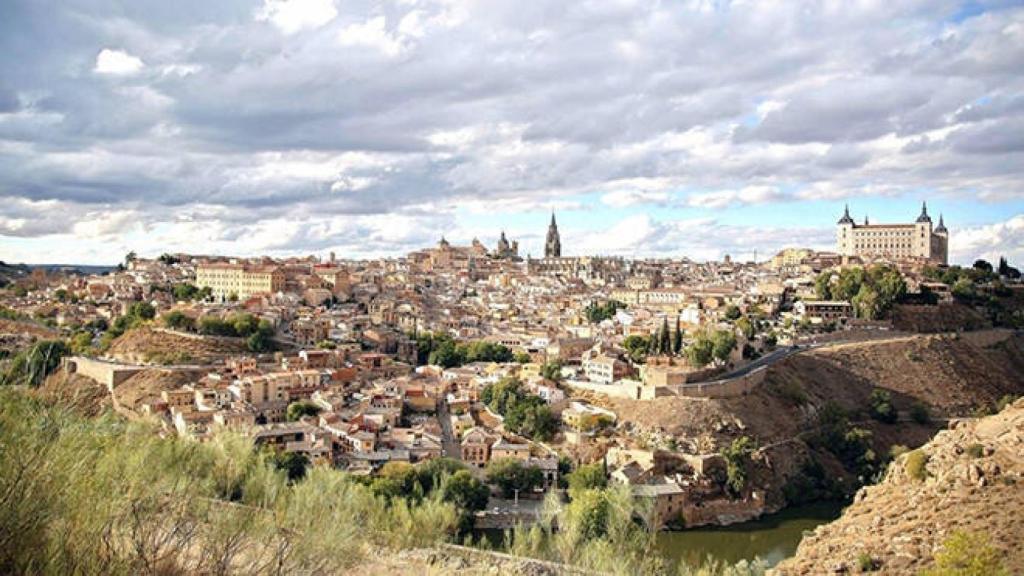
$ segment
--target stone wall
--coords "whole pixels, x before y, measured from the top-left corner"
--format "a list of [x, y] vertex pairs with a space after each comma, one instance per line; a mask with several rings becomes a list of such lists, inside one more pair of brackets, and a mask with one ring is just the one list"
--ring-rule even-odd
[[76, 373], [92, 379], [98, 383], [105, 386], [111, 391], [117, 386], [133, 375], [145, 369], [146, 367], [121, 364], [103, 361], [80, 356], [73, 356], [62, 359], [62, 366], [66, 373]]

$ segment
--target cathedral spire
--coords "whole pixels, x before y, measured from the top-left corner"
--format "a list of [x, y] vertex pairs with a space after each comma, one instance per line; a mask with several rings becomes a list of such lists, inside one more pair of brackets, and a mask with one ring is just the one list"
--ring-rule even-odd
[[557, 258], [561, 256], [561, 250], [560, 237], [555, 217], [554, 211], [552, 210], [551, 219], [547, 233], [545, 245], [545, 258]]

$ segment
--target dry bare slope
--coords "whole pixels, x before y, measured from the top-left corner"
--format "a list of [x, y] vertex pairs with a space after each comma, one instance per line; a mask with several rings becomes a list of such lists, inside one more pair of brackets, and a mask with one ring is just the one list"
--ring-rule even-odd
[[216, 361], [228, 355], [247, 353], [243, 339], [235, 339], [182, 334], [146, 327], [130, 330], [115, 340], [106, 354], [116, 360], [129, 363], [207, 363]]
[[[1019, 400], [998, 414], [982, 418], [956, 421], [917, 451], [901, 456], [891, 464], [883, 481], [877, 485], [863, 488], [837, 521], [820, 527], [802, 541], [795, 556], [778, 565], [778, 572], [783, 575], [832, 573], [858, 570], [861, 557], [873, 559], [881, 574], [914, 574], [931, 565], [944, 540], [956, 530], [985, 534], [999, 553], [1006, 569], [1012, 574], [1024, 574], [1024, 522], [1020, 522], [1020, 513], [1024, 508], [1024, 400]], [[911, 460], [926, 461], [923, 470], [913, 465]]]

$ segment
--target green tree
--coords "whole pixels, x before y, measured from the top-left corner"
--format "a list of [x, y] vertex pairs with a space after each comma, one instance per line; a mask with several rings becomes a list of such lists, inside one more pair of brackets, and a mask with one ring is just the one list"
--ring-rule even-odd
[[514, 496], [517, 490], [522, 493], [530, 491], [543, 485], [543, 474], [537, 467], [525, 466], [518, 460], [513, 458], [500, 458], [491, 461], [486, 468], [486, 475], [488, 482], [498, 487], [501, 491], [504, 497], [509, 498]]
[[747, 340], [752, 340], [756, 332], [754, 324], [748, 317], [744, 316], [736, 320], [735, 325], [740, 332]]
[[686, 349], [686, 356], [689, 363], [693, 366], [699, 368], [703, 367], [710, 363], [714, 357], [714, 345], [705, 333], [700, 333]]
[[445, 501], [452, 503], [461, 509], [472, 512], [485, 509], [491, 492], [486, 485], [477, 479], [466, 469], [457, 471], [444, 482], [442, 496]]
[[519, 364], [526, 364], [531, 362], [532, 360], [531, 356], [525, 352], [519, 352], [514, 355], [513, 360]]
[[887, 423], [895, 423], [898, 418], [898, 413], [893, 404], [890, 391], [879, 388], [875, 388], [872, 392], [869, 399], [870, 411], [872, 418]]
[[726, 469], [727, 485], [731, 493], [735, 496], [740, 495], [746, 486], [752, 454], [756, 448], [755, 442], [747, 436], [741, 436], [734, 441], [721, 452], [726, 462]]
[[666, 316], [663, 320], [659, 333], [659, 353], [666, 355], [671, 352], [671, 344], [668, 321]]
[[677, 356], [681, 353], [682, 349], [682, 344], [683, 340], [680, 320], [677, 314], [676, 320], [672, 346], [672, 353]]
[[629, 335], [623, 341], [623, 346], [626, 350], [629, 357], [634, 363], [644, 363], [650, 343], [648, 338], [641, 335]]
[[560, 382], [563, 378], [561, 371], [563, 367], [561, 361], [555, 359], [554, 361], [546, 362], [540, 367], [540, 372], [543, 377], [554, 382]]
[[308, 458], [303, 454], [296, 452], [275, 451], [271, 457], [271, 461], [276, 468], [285, 472], [289, 481], [296, 482], [304, 478], [310, 462]]
[[574, 493], [584, 490], [605, 488], [608, 482], [603, 463], [599, 461], [591, 464], [581, 466], [568, 475], [568, 483], [570, 491]]
[[297, 401], [292, 403], [287, 407], [286, 414], [286, 419], [291, 422], [299, 421], [303, 416], [317, 416], [323, 409], [318, 405], [308, 401]]
[[739, 319], [742, 313], [739, 307], [735, 305], [729, 305], [726, 309], [724, 315], [727, 320], [734, 321]]
[[719, 330], [714, 333], [712, 337], [712, 353], [714, 357], [720, 361], [725, 362], [731, 353], [737, 347], [737, 341], [734, 334], [729, 330]]
[[190, 330], [194, 329], [195, 325], [194, 319], [179, 310], [172, 310], [163, 315], [162, 318], [164, 325], [169, 328], [177, 330]]
[[89, 332], [76, 332], [69, 341], [71, 352], [78, 355], [86, 355], [92, 351], [93, 334]]

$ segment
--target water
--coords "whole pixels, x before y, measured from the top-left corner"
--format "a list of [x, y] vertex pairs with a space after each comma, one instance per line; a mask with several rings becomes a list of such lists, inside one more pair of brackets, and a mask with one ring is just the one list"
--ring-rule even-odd
[[813, 530], [816, 526], [839, 518], [843, 503], [817, 503], [785, 509], [778, 513], [752, 521], [725, 527], [709, 527], [688, 529], [683, 531], [658, 533], [657, 547], [665, 557], [674, 562], [685, 562], [692, 565], [699, 564], [708, 557], [731, 564], [758, 557], [773, 566], [794, 553], [805, 531]]
[[[685, 562], [691, 565], [699, 565], [709, 557], [731, 565], [743, 560], [761, 559], [773, 566], [794, 553], [805, 531], [809, 531], [840, 516], [844, 504], [839, 502], [824, 502], [787, 508], [781, 512], [748, 522], [724, 527], [704, 527], [672, 532], [660, 532], [657, 537], [657, 547], [660, 553], [672, 563]], [[503, 549], [504, 531], [492, 529], [478, 530], [472, 532], [473, 537], [491, 549]]]

